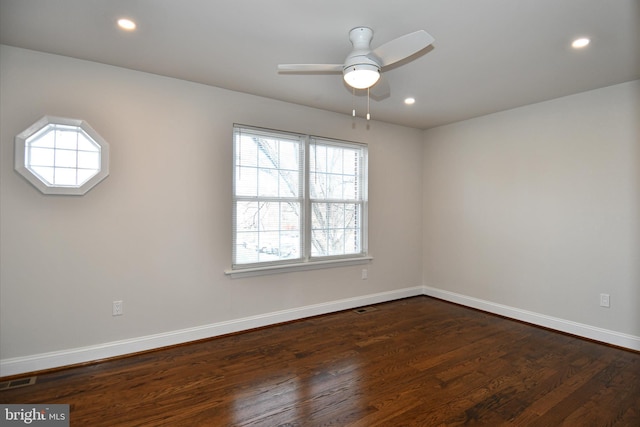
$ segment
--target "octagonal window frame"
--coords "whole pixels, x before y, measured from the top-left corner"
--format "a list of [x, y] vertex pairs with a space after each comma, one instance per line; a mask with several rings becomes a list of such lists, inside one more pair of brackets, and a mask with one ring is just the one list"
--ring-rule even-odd
[[[14, 164], [15, 170], [40, 191], [45, 194], [72, 195], [84, 195], [109, 175], [109, 145], [85, 120], [50, 116], [45, 116], [15, 137], [15, 153]], [[41, 153], [47, 153], [39, 166], [52, 169], [53, 172], [75, 172], [76, 176], [75, 183], [58, 184], [40, 174], [35, 170], [31, 160], [34, 156], [36, 148]], [[46, 147], [31, 147], [32, 143], [42, 140], [48, 133], [59, 131], [74, 132], [83, 139], [77, 138], [75, 147], [57, 147], [54, 134], [54, 141], [44, 144]], [[78, 171], [90, 171], [95, 170], [95, 174], [88, 178], [77, 182]], [[73, 161], [68, 159], [66, 166], [56, 166], [56, 158], [63, 159], [64, 155], [74, 157]], [[82, 168], [82, 158], [94, 165], [89, 168]], [[79, 148], [79, 144], [83, 144], [90, 149], [83, 150]], [[98, 150], [91, 150], [92, 145]], [[50, 164], [46, 164], [45, 160], [49, 160]], [[96, 169], [95, 165], [99, 165]]]

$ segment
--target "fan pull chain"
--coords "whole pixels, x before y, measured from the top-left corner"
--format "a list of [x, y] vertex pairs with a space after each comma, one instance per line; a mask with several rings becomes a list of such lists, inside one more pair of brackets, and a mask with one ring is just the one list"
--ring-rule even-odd
[[[367, 88], [367, 109], [366, 120], [369, 121], [371, 120], [370, 109], [370, 88]], [[352, 101], [353, 99], [352, 106], [352, 116], [356, 118], [356, 114], [355, 101], [356, 100], [355, 93], [355, 88], [352, 88]]]
[[355, 100], [355, 88], [352, 88], [352, 117], [356, 117]]

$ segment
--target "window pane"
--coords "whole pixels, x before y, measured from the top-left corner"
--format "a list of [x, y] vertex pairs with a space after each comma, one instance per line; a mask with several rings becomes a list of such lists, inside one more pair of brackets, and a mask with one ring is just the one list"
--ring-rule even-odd
[[359, 229], [349, 229], [345, 231], [345, 254], [356, 254], [362, 252], [361, 243], [361, 237], [360, 239], [361, 234]]
[[261, 205], [261, 209], [260, 216], [261, 218], [260, 229], [266, 231], [280, 230], [280, 218], [281, 220], [280, 211], [280, 203], [274, 202], [266, 202]]
[[354, 177], [344, 177], [342, 185], [343, 196], [342, 197], [346, 200], [356, 200], [358, 196], [356, 186], [356, 181]]
[[237, 202], [236, 215], [237, 228], [236, 241], [236, 264], [274, 261], [299, 257], [301, 244], [300, 225], [300, 203], [290, 202], [275, 202]]
[[281, 259], [291, 259], [300, 258], [301, 250], [301, 241], [299, 232], [282, 232], [281, 235], [280, 245], [279, 250]]
[[78, 133], [78, 150], [91, 152], [98, 153], [100, 152], [100, 147], [95, 144], [94, 142], [87, 138], [87, 136], [83, 133]]
[[310, 153], [310, 169], [320, 172], [326, 172], [327, 152], [327, 147], [323, 146], [324, 145], [313, 144]]
[[80, 151], [77, 153], [78, 159], [78, 167], [85, 169], [93, 169], [95, 173], [100, 167], [100, 152], [92, 152]]
[[344, 149], [335, 147], [327, 147], [327, 167], [326, 169], [328, 173], [342, 174], [343, 170], [342, 155]]
[[346, 173], [357, 174], [359, 167], [358, 161], [359, 157], [359, 150], [345, 149], [343, 152], [343, 158], [344, 172]]
[[235, 187], [236, 195], [241, 196], [257, 196], [257, 169], [250, 167], [237, 167], [236, 170], [236, 176]]
[[349, 228], [360, 229], [362, 224], [361, 209], [359, 204], [346, 204], [344, 207], [344, 214], [345, 222], [344, 226]]
[[236, 258], [238, 263], [253, 263], [258, 262], [258, 233], [254, 232], [238, 232], [236, 239]]
[[327, 246], [327, 241], [328, 241], [325, 230], [312, 230], [311, 251], [311, 255], [316, 257], [321, 256], [326, 256], [329, 254]]
[[39, 177], [40, 177], [42, 181], [48, 185], [54, 185], [54, 167], [33, 166], [29, 169]]
[[359, 204], [341, 203], [312, 203], [312, 256], [337, 255], [359, 253], [361, 249], [360, 235], [359, 231], [362, 225], [361, 210]]
[[279, 156], [278, 155], [278, 146], [277, 141], [271, 140], [273, 139], [256, 138], [256, 142], [258, 153], [258, 166], [262, 167], [277, 168]]
[[243, 202], [241, 201], [236, 203], [236, 225], [238, 233], [248, 231], [259, 231], [259, 202]]
[[64, 130], [66, 131], [58, 130], [55, 133], [55, 140], [56, 148], [60, 149], [77, 150], [77, 139], [78, 131], [72, 131]]
[[55, 150], [46, 148], [32, 148], [28, 151], [28, 155], [26, 158], [27, 166], [52, 166], [54, 163], [54, 158]]
[[342, 176], [338, 175], [327, 175], [327, 188], [326, 197], [330, 199], [342, 199]]
[[258, 170], [258, 195], [264, 197], [273, 197], [279, 195], [279, 174], [277, 170], [271, 169], [264, 169], [262, 168]]
[[77, 151], [64, 150], [56, 149], [55, 152], [55, 167], [72, 168], [77, 168]]
[[246, 166], [257, 166], [257, 146], [254, 138], [249, 135], [245, 135], [243, 134], [237, 138], [236, 155], [236, 164]]
[[281, 226], [282, 230], [299, 233], [300, 229], [301, 220], [300, 215], [300, 203], [288, 202], [281, 204]]
[[54, 139], [54, 133], [46, 133], [48, 127], [44, 127], [40, 132], [28, 139], [28, 146], [32, 147], [55, 148]]
[[60, 186], [76, 186], [77, 183], [76, 178], [76, 169], [56, 168], [54, 178], [54, 184]]
[[280, 169], [286, 169], [291, 171], [295, 171], [299, 170], [300, 164], [300, 143], [297, 141], [280, 141], [280, 150], [279, 154], [280, 162]]
[[[300, 172], [302, 166], [300, 162], [302, 159], [300, 153], [301, 145], [299, 141], [266, 137], [262, 135], [252, 135], [248, 133], [236, 132], [236, 141], [235, 157], [236, 165], [236, 196], [252, 196], [273, 198], [280, 197], [295, 198], [299, 197], [301, 187]], [[251, 171], [247, 166], [255, 166], [259, 167]]]
[[326, 181], [327, 175], [323, 173], [319, 173], [311, 172], [309, 181], [310, 191], [310, 197], [316, 199], [322, 199], [327, 198], [327, 190], [326, 192], [327, 185]]
[[299, 171], [293, 171], [281, 170], [279, 174], [279, 180], [280, 178], [279, 187], [279, 196], [283, 197], [287, 197], [296, 198], [299, 196], [300, 185], [299, 178]]

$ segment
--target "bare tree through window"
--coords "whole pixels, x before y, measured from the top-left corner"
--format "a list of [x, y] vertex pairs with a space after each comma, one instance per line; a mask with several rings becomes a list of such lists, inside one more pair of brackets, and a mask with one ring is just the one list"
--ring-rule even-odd
[[[236, 127], [234, 133], [234, 265], [250, 265], [268, 262], [302, 262], [314, 257], [329, 257], [364, 254], [363, 218], [366, 199], [366, 147], [362, 145], [255, 129]], [[305, 218], [305, 211], [310, 211], [309, 218]]]

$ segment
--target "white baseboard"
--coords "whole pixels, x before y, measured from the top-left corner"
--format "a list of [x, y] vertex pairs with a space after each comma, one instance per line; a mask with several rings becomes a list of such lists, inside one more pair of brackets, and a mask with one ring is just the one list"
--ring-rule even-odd
[[525, 322], [597, 341], [637, 351], [640, 351], [640, 337], [621, 333], [571, 321], [524, 310], [443, 290], [425, 286], [423, 289], [423, 294], [447, 301]]
[[79, 348], [0, 360], [0, 377], [5, 377], [95, 361], [224, 335], [328, 313], [420, 295], [425, 295], [555, 330], [633, 350], [640, 351], [640, 337], [595, 327], [520, 309], [447, 291], [424, 286], [419, 286], [328, 302], [201, 326]]
[[159, 348], [223, 335], [329, 313], [374, 304], [415, 296], [423, 295], [423, 288], [420, 286], [412, 288], [408, 288], [356, 297], [280, 311], [207, 325], [90, 346], [8, 359], [0, 360], [0, 377], [5, 377], [105, 359]]

